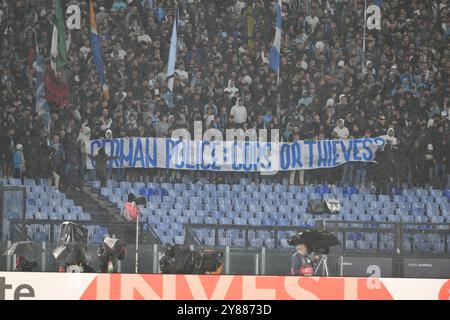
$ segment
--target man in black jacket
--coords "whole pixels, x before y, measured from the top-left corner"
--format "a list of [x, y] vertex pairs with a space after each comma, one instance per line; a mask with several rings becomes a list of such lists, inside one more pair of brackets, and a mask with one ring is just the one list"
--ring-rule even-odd
[[106, 187], [107, 176], [106, 173], [108, 161], [117, 159], [117, 157], [114, 157], [108, 156], [105, 152], [104, 146], [98, 150], [98, 154], [94, 156], [88, 154], [89, 157], [94, 163], [96, 174], [97, 179], [99, 179], [101, 183], [101, 187]]

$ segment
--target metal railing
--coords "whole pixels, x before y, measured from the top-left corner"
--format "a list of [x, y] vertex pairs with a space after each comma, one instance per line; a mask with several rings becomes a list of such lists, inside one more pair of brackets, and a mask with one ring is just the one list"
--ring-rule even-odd
[[[44, 233], [47, 237], [43, 240], [47, 242], [56, 243], [59, 236], [59, 229], [61, 225], [66, 220], [46, 220], [24, 219], [14, 219], [10, 221], [10, 240], [14, 242], [29, 240], [34, 240], [28, 235], [28, 231], [33, 226], [41, 226], [45, 227]], [[105, 234], [114, 235], [118, 238], [124, 239], [127, 243], [134, 243], [136, 234], [136, 223], [117, 222], [113, 223], [110, 222], [106, 223], [91, 221], [74, 221], [77, 223], [89, 229], [90, 226], [106, 228], [107, 232], [104, 234], [95, 234], [95, 238], [88, 234], [89, 242], [94, 243], [100, 243]], [[139, 232], [139, 243], [152, 244], [161, 244], [161, 241], [153, 229], [145, 221], [139, 224], [140, 227]]]
[[249, 231], [266, 231], [274, 233], [274, 248], [277, 249], [278, 247], [278, 240], [280, 239], [279, 232], [282, 231], [288, 231], [297, 232], [309, 229], [306, 227], [284, 226], [257, 226], [245, 225], [223, 224], [216, 224], [212, 225], [208, 224], [185, 224], [186, 238], [186, 244], [190, 245], [194, 245], [201, 246], [202, 242], [198, 238], [193, 229], [205, 229], [214, 230], [214, 237], [215, 241], [213, 246], [220, 246], [219, 239], [220, 231], [225, 231], [235, 229], [243, 231], [245, 235], [245, 249], [248, 249], [250, 247], [249, 236]]
[[[370, 276], [369, 270], [380, 269], [383, 277], [423, 277], [446, 278], [450, 277], [450, 258], [448, 242], [450, 224], [435, 224], [351, 221], [326, 221], [317, 221], [318, 228], [323, 228], [341, 237], [342, 246], [333, 248], [328, 256], [328, 264], [331, 276]], [[294, 233], [305, 229], [304, 227], [286, 226], [257, 226], [186, 224], [186, 244], [194, 247], [215, 247], [224, 251], [224, 274], [242, 274], [285, 275], [289, 273], [290, 263], [293, 248], [281, 248], [278, 244], [282, 236], [286, 236], [286, 232]], [[381, 243], [383, 234], [390, 233], [394, 244], [391, 250], [382, 250], [379, 243], [370, 250], [350, 249], [346, 247], [347, 236], [359, 233], [378, 233], [377, 241]], [[141, 239], [139, 247], [139, 273], [159, 273], [159, 262], [163, 249], [161, 244], [145, 244], [147, 239]], [[121, 263], [120, 271], [124, 273], [134, 273], [135, 253], [134, 238], [134, 224], [120, 223], [106, 224], [88, 221], [79, 223], [85, 226], [94, 225], [109, 226], [108, 232], [117, 226], [132, 235], [127, 243], [128, 256]], [[442, 252], [427, 252], [412, 250], [405, 250], [412, 235], [426, 235], [436, 234], [446, 241]], [[55, 263], [51, 253], [56, 247], [58, 233], [54, 230], [53, 239], [42, 242], [45, 252], [33, 258], [40, 263], [36, 271], [57, 271], [58, 267]], [[241, 229], [242, 234], [246, 237], [246, 246], [241, 248], [226, 246], [219, 246], [220, 230], [231, 229]], [[273, 238], [273, 248], [250, 246], [249, 234], [256, 231], [270, 231]], [[195, 232], [196, 228], [215, 230], [215, 245], [206, 246], [198, 239]], [[13, 225], [19, 227], [23, 225], [48, 224], [56, 228], [62, 221], [13, 220]], [[0, 270], [14, 270], [14, 257], [0, 258]], [[0, 242], [0, 249], [4, 252], [12, 243]], [[95, 244], [89, 244], [90, 248], [96, 248]]]
[[[318, 229], [326, 230], [336, 235], [341, 240], [341, 246], [332, 249], [332, 252], [339, 252], [344, 253], [349, 251], [353, 254], [364, 254], [368, 253], [375, 254], [379, 253], [393, 255], [426, 256], [439, 256], [450, 257], [449, 246], [450, 224], [426, 223], [392, 222], [358, 221], [326, 220], [316, 220]], [[195, 230], [200, 229], [212, 230], [214, 235], [214, 244], [209, 246], [217, 247], [220, 246], [219, 239], [221, 231], [237, 230], [244, 234], [245, 249], [250, 248], [249, 235], [249, 231], [266, 231], [273, 234], [273, 239], [274, 249], [279, 249], [279, 235], [280, 231], [289, 231], [296, 232], [308, 229], [307, 227], [283, 226], [265, 226], [235, 225], [231, 224], [221, 225], [195, 224], [185, 224], [186, 236], [186, 243], [200, 246], [204, 245], [197, 235]], [[424, 251], [415, 250], [414, 244], [415, 240], [414, 235], [435, 235], [442, 239], [442, 252]], [[376, 246], [367, 250], [362, 250], [359, 248], [349, 249], [347, 245], [349, 235], [361, 235], [364, 234], [372, 234], [376, 235]], [[390, 240], [380, 241], [386, 234], [391, 236], [393, 243], [392, 248], [381, 248], [381, 243]], [[409, 240], [409, 250], [405, 250], [405, 235]]]

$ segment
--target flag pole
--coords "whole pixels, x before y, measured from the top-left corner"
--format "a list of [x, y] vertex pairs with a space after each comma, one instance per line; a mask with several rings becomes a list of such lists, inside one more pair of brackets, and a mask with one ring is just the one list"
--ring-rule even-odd
[[362, 55], [363, 53], [362, 62], [362, 71], [365, 70], [366, 50], [366, 30], [367, 12], [367, 0], [365, 0], [364, 14], [363, 31], [363, 50]]
[[137, 275], [138, 271], [138, 264], [139, 254], [138, 256], [139, 248], [139, 222], [140, 210], [139, 208], [136, 220], [136, 244], [135, 261], [135, 272]]
[[282, 3], [281, 1], [277, 4], [279, 4], [280, 25], [280, 38], [279, 53], [279, 57], [277, 75], [277, 89], [279, 86], [280, 82], [280, 78], [281, 60], [281, 42], [282, 24], [282, 18], [281, 20], [282, 12]]

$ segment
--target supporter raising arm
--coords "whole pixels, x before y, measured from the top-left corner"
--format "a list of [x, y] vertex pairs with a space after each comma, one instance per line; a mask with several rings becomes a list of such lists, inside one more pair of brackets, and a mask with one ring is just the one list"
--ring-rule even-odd
[[93, 163], [95, 167], [95, 170], [97, 179], [99, 179], [101, 183], [101, 187], [106, 187], [107, 167], [107, 165], [108, 161], [117, 159], [117, 157], [114, 157], [106, 155], [105, 150], [103, 147], [98, 150], [98, 154], [94, 156], [90, 154], [88, 154], [89, 157]]

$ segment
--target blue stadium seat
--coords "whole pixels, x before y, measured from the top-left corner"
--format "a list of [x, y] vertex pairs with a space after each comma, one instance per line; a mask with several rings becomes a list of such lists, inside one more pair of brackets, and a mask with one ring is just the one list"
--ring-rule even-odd
[[219, 221], [220, 224], [232, 224], [233, 221], [231, 221], [233, 220], [227, 217], [222, 217], [224, 218], [220, 218]]
[[399, 202], [398, 204], [398, 208], [405, 210], [411, 210], [412, 206], [412, 203], [408, 202]]
[[388, 202], [392, 201], [391, 200], [391, 197], [388, 195], [379, 195], [378, 197], [378, 201], [383, 203]]
[[400, 216], [396, 215], [388, 215], [388, 221], [393, 222], [400, 222], [401, 218]]
[[272, 218], [264, 218], [263, 221], [263, 225], [269, 226], [273, 226], [276, 225], [276, 220]]
[[411, 203], [415, 203], [420, 201], [420, 200], [419, 196], [415, 195], [407, 195], [406, 198], [407, 196], [407, 201]]
[[172, 216], [177, 217], [175, 216], [180, 216], [182, 215], [181, 210], [177, 209], [169, 209], [169, 215]]
[[290, 193], [279, 193], [280, 197], [280, 199], [287, 200], [289, 200], [294, 199], [294, 195]]
[[377, 196], [375, 195], [369, 194], [367, 194], [363, 196], [363, 201], [369, 202], [373, 202], [377, 201]]
[[247, 211], [248, 208], [247, 207], [245, 204], [237, 204], [234, 206], [235, 210], [235, 211], [240, 212]]
[[273, 189], [271, 185], [261, 184], [259, 186], [259, 191], [263, 193], [265, 193], [272, 192], [273, 190]]
[[277, 225], [284, 226], [290, 226], [291, 224], [289, 219], [285, 218], [281, 218], [277, 220]]
[[401, 217], [401, 221], [404, 222], [414, 222], [414, 217], [412, 216], [405, 215]]
[[204, 209], [208, 211], [212, 211], [217, 210], [218, 206], [217, 204], [213, 203], [206, 203], [205, 202]]
[[63, 215], [64, 219], [64, 220], [75, 221], [77, 220], [77, 214], [71, 213], [67, 213]]
[[188, 222], [188, 217], [184, 216], [183, 216], [179, 215], [181, 216], [176, 216], [175, 219], [176, 222], [182, 224], [184, 224]]
[[360, 203], [364, 203], [363, 200], [363, 196], [359, 194], [352, 194], [351, 193], [350, 198], [353, 202]]
[[378, 222], [382, 222], [386, 221], [386, 216], [384, 215], [376, 215], [372, 217], [374, 221]]
[[[363, 221], [370, 221], [372, 220], [372, 216], [374, 216], [370, 213], [366, 214], [359, 214], [358, 216], [358, 220]], [[376, 213], [375, 215], [377, 215]]]
[[324, 185], [317, 185], [315, 189], [315, 193], [317, 193], [323, 196], [324, 194], [329, 193], [330, 193], [330, 188], [328, 186]]
[[172, 209], [174, 204], [172, 203], [174, 202], [163, 202], [160, 204], [160, 208], [163, 209], [169, 210]]
[[262, 210], [262, 207], [260, 205], [254, 204], [250, 204], [248, 208], [250, 212], [257, 212]]
[[225, 216], [223, 212], [221, 211], [215, 211], [212, 213], [212, 217], [215, 217], [213, 218], [219, 219]]
[[251, 198], [252, 197], [252, 193], [247, 191], [241, 191], [238, 196], [239, 197], [245, 199]]
[[393, 201], [395, 202], [402, 203], [406, 201], [406, 197], [403, 195], [394, 195], [393, 197]]
[[420, 223], [424, 223], [428, 222], [428, 218], [425, 216], [421, 215], [418, 215], [414, 216], [415, 223], [416, 222]]
[[400, 208], [395, 209], [395, 213], [398, 215], [404, 216], [409, 215], [411, 211], [407, 208], [403, 206], [398, 207]]
[[375, 200], [373, 202], [372, 200], [369, 204], [369, 207], [372, 208], [380, 210], [382, 206], [382, 203]]
[[413, 207], [412, 211], [414, 215], [424, 215], [425, 211], [426, 210], [422, 207]]
[[262, 224], [262, 222], [260, 218], [250, 218], [249, 220], [248, 218], [248, 223], [249, 225], [258, 226]]
[[445, 221], [443, 216], [432, 216], [431, 218], [431, 222], [434, 223], [444, 223]]
[[258, 205], [259, 203], [259, 199], [255, 198], [248, 198], [244, 199], [244, 204], [248, 206], [252, 204], [253, 205]]
[[219, 220], [213, 217], [204, 217], [202, 223], [209, 224], [217, 224], [218, 221]]
[[168, 192], [168, 196], [172, 198], [176, 198], [181, 196], [182, 194], [182, 192], [175, 190], [169, 190]]
[[250, 242], [250, 246], [255, 248], [259, 248], [263, 246], [263, 240], [258, 238], [259, 239], [254, 238], [249, 241]]
[[419, 188], [418, 190], [417, 188], [415, 194], [421, 197], [430, 195], [429, 194], [429, 190], [427, 189], [422, 189]]
[[420, 196], [420, 198], [421, 202], [426, 203], [430, 203], [434, 202], [434, 197], [430, 196]]
[[209, 191], [209, 193], [211, 198], [216, 198], [223, 197], [224, 193], [220, 191], [214, 190], [213, 190]]
[[[276, 184], [274, 187], [274, 192], [280, 193], [284, 193], [288, 191], [288, 190], [287, 186], [279, 184]], [[294, 192], [295, 188], [292, 188], [295, 186], [291, 186], [290, 185], [289, 190]]]
[[177, 209], [186, 209], [187, 207], [187, 203], [183, 202], [177, 202], [174, 204], [174, 208]]
[[342, 187], [332, 186], [330, 189], [330, 193], [334, 195], [340, 196], [343, 195], [343, 189]]
[[442, 196], [442, 190], [438, 189], [431, 189], [429, 192], [429, 194], [435, 198], [441, 196]]
[[217, 186], [217, 190], [222, 192], [226, 192], [231, 190], [230, 185], [226, 184], [220, 184]]
[[450, 199], [450, 189], [445, 189], [444, 191], [443, 189], [442, 195], [448, 197], [446, 198]]
[[[289, 193], [298, 194], [302, 193], [303, 192], [302, 187], [298, 186], [297, 186], [291, 185], [293, 186], [289, 186], [288, 189]], [[282, 192], [279, 187], [276, 187], [280, 185], [275, 185], [274, 190], [274, 191], [281, 192]]]
[[240, 198], [234, 197], [236, 198], [231, 198], [231, 202], [233, 206], [240, 205], [245, 205], [245, 200], [247, 199]]
[[219, 205], [219, 209], [224, 212], [226, 212], [231, 211], [232, 207], [231, 204], [225, 203], [220, 203]]
[[218, 203], [219, 205], [226, 204], [231, 205], [231, 199], [227, 198], [218, 198]]
[[435, 203], [440, 204], [447, 204], [448, 202], [448, 198], [444, 196], [436, 196], [435, 199]]
[[322, 199], [322, 195], [317, 193], [310, 193], [309, 195], [309, 199], [312, 200], [318, 200]]
[[278, 208], [278, 212], [283, 215], [285, 215], [291, 212], [290, 207], [284, 206], [279, 206]]
[[202, 218], [209, 216], [209, 212], [205, 210], [200, 209], [196, 209], [195, 212], [196, 212], [196, 216], [199, 217], [204, 217]]
[[450, 218], [450, 204], [448, 204], [444, 206], [441, 206], [441, 211], [443, 216], [449, 216]]
[[439, 215], [439, 205], [435, 203], [427, 203], [425, 207], [426, 208], [426, 212], [428, 216]]
[[247, 220], [244, 218], [240, 218], [238, 217], [234, 219], [233, 222], [234, 224], [239, 225], [245, 225], [247, 224]]
[[346, 249], [351, 250], [355, 249], [355, 241], [351, 240], [346, 240]]
[[301, 193], [294, 194], [294, 199], [301, 200], [303, 201], [304, 199], [305, 201], [308, 200], [308, 195], [305, 193], [301, 192]]
[[343, 194], [350, 195], [358, 193], [358, 189], [353, 186], [349, 186], [347, 187], [343, 187]]
[[254, 191], [252, 192], [251, 193], [251, 199], [259, 201], [263, 199], [265, 199], [265, 193], [263, 193], [259, 191]]

